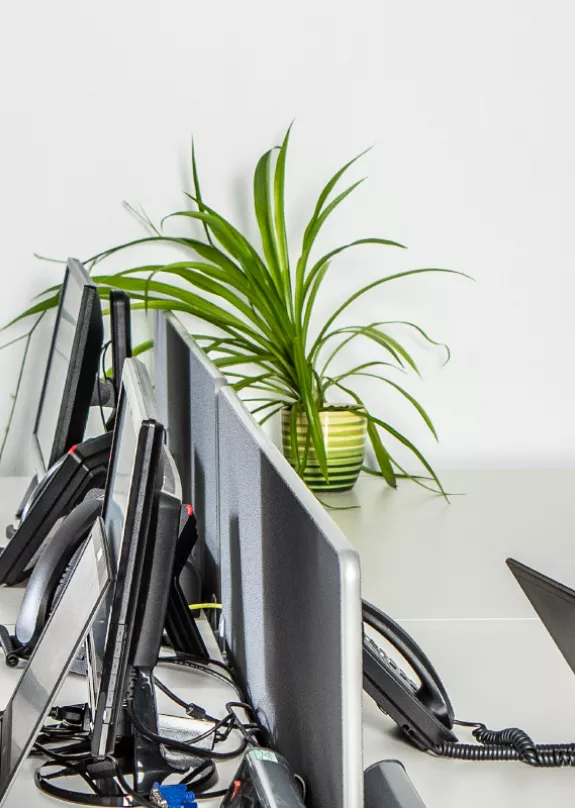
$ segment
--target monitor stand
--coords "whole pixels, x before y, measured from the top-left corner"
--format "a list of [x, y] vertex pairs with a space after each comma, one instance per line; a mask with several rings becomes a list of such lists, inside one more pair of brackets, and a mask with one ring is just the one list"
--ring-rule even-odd
[[184, 568], [198, 539], [196, 520], [191, 506], [183, 506], [180, 524], [180, 530], [175, 553], [172, 581], [166, 613], [165, 630], [172, 647], [176, 652], [190, 654], [205, 659], [210, 658], [197, 625], [181, 586], [181, 576]]
[[[143, 736], [130, 722], [128, 717], [125, 713], [121, 720], [124, 729], [122, 735], [117, 741], [114, 755], [118, 768], [125, 777], [133, 776], [133, 790], [140, 795], [149, 794], [155, 782], [162, 783], [170, 774], [181, 774], [198, 765], [200, 760], [191, 753], [188, 757], [185, 753], [179, 755], [180, 766], [176, 768], [168, 763], [161, 752], [159, 744]], [[142, 724], [153, 732], [158, 733], [158, 718], [152, 669], [136, 668], [133, 686], [133, 708]], [[86, 772], [93, 780], [104, 796], [110, 799], [108, 805], [124, 805], [121, 801], [115, 801], [123, 796], [115, 780], [116, 769], [109, 759], [93, 759], [85, 764]], [[43, 773], [41, 768], [37, 773], [35, 779], [37, 787], [45, 793], [58, 799], [85, 804], [86, 793], [78, 793], [55, 784], [55, 780], [77, 776], [76, 771], [63, 769], [56, 777], [50, 770]], [[60, 708], [63, 710], [75, 708]]]

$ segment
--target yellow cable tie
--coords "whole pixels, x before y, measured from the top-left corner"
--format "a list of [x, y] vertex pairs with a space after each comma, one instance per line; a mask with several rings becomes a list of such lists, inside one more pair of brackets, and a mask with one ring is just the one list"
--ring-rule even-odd
[[216, 603], [200, 603], [196, 604], [190, 604], [189, 607], [190, 610], [209, 609], [222, 609], [222, 604]]

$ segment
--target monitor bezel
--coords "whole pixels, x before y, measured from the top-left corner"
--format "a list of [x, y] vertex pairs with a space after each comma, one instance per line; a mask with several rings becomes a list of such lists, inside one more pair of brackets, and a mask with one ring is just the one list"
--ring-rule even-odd
[[[98, 289], [79, 260], [69, 257], [60, 296], [42, 388], [33, 431], [33, 447], [37, 472], [40, 477], [74, 445], [80, 443], [83, 439], [97, 376], [103, 339], [103, 321]], [[44, 406], [50, 372], [52, 367], [65, 293], [71, 280], [84, 286], [71, 356], [59, 406], [58, 418], [49, 456], [45, 457], [38, 435], [38, 431]]]

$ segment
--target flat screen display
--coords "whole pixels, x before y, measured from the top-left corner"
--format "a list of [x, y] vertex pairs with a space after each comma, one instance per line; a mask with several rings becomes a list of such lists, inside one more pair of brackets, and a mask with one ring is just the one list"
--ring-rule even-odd
[[103, 519], [113, 569], [117, 571], [116, 584], [99, 611], [87, 644], [89, 690], [93, 722], [93, 751], [96, 756], [112, 747], [117, 726], [117, 714], [124, 696], [131, 636], [136, 615], [135, 609], [145, 550], [163, 440], [163, 428], [154, 420], [155, 410], [153, 394], [146, 370], [137, 360], [127, 359], [124, 364], [121, 391], [105, 497]]
[[[108, 476], [103, 519], [112, 569], [117, 570], [120, 557], [126, 516], [128, 505], [138, 438], [132, 416], [127, 407], [126, 394], [122, 393], [116, 421], [113, 454]], [[109, 616], [112, 604], [111, 591], [99, 610], [90, 632], [88, 653], [90, 668], [89, 681], [91, 704], [95, 708], [102, 670]]]
[[109, 586], [110, 576], [100, 520], [94, 528], [80, 555], [76, 566], [58, 604], [52, 614], [19, 682], [1, 721], [0, 804], [41, 728], [65, 677]]
[[99, 297], [95, 285], [81, 263], [77, 259], [69, 258], [59, 303], [34, 431], [34, 445], [36, 457], [37, 473], [42, 475], [74, 445], [83, 441], [96, 380], [103, 337], [103, 323]]
[[78, 321], [81, 311], [85, 285], [78, 277], [68, 271], [66, 277], [62, 298], [54, 331], [51, 354], [48, 361], [43, 393], [36, 426], [36, 434], [44, 469], [49, 467], [60, 414], [63, 394], [65, 390], [75, 339]]

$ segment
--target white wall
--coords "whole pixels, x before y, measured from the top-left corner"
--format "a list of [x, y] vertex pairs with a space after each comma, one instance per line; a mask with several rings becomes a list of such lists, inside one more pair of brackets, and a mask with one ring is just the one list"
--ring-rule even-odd
[[[575, 128], [571, 102], [575, 57], [571, 41], [575, 13], [568, 3], [503, 0], [466, 3], [455, 0], [317, 0], [218, 2], [128, 0], [85, 4], [68, 0], [34, 1], [5, 8], [0, 36], [0, 71], [3, 77], [0, 153], [3, 293], [0, 297], [0, 322], [6, 322], [62, 270], [33, 259], [33, 250], [57, 257], [84, 256], [141, 232], [120, 207], [121, 199], [140, 200], [156, 218], [180, 205], [191, 132], [196, 134], [205, 196], [250, 232], [249, 192], [255, 159], [279, 138], [292, 117], [297, 118], [289, 166], [289, 207], [293, 233], [299, 234], [315, 193], [329, 175], [349, 157], [374, 141], [377, 146], [356, 173], [371, 178], [325, 232], [324, 246], [375, 233], [409, 244], [408, 253], [364, 249], [341, 259], [332, 272], [327, 312], [347, 290], [382, 273], [420, 266], [446, 266], [469, 272], [477, 283], [446, 276], [403, 280], [355, 306], [357, 320], [411, 318], [453, 346], [454, 361], [440, 372], [438, 358], [424, 360], [425, 382], [410, 384], [436, 421], [442, 442], [437, 447], [403, 405], [372, 387], [380, 410], [409, 432], [439, 468], [453, 466], [572, 465], [575, 460], [573, 348], [575, 339], [572, 227]], [[4, 459], [4, 471], [25, 468], [25, 448], [48, 329], [36, 346], [17, 432]], [[4, 424], [19, 357], [13, 349], [0, 352], [0, 422]]]

